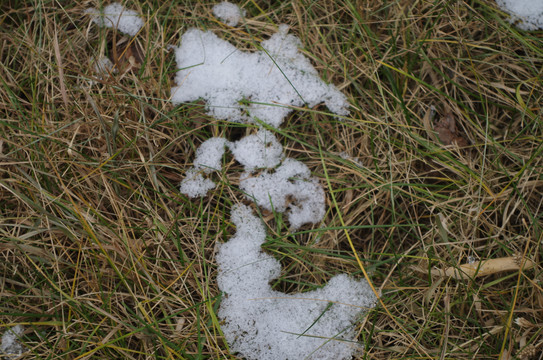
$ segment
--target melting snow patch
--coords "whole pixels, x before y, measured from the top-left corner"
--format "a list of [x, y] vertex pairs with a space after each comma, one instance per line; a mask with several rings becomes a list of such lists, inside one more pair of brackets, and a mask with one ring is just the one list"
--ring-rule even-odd
[[300, 40], [294, 36], [287, 33], [289, 27], [281, 25], [278, 33], [261, 43], [263, 50], [251, 53], [238, 50], [235, 46], [220, 38], [210, 31], [206, 32], [193, 28], [188, 30], [181, 38], [181, 45], [175, 52], [178, 71], [175, 79], [177, 86], [172, 88], [171, 101], [176, 104], [206, 99], [208, 114], [216, 118], [236, 122], [253, 122], [257, 119], [277, 128], [292, 108], [305, 105], [312, 107], [323, 101], [332, 113], [340, 115], [347, 115], [349, 105], [345, 96], [334, 86], [323, 82], [309, 61], [298, 49], [301, 45]]
[[4, 354], [7, 355], [7, 358], [14, 358], [18, 356], [22, 355], [25, 350], [22, 344], [18, 340], [23, 333], [24, 329], [22, 325], [15, 325], [14, 327], [8, 330], [3, 334], [0, 349], [0, 354]]
[[209, 174], [214, 171], [220, 171], [222, 167], [221, 162], [225, 149], [226, 139], [214, 137], [207, 140], [201, 144], [196, 153], [196, 157], [194, 161], [194, 167], [187, 171], [185, 179], [181, 182], [180, 191], [191, 198], [205, 196], [209, 190], [215, 188], [215, 183], [210, 179], [204, 177], [203, 174]]
[[93, 8], [86, 10], [86, 13], [91, 15], [94, 22], [99, 26], [103, 26], [111, 28], [115, 28], [124, 33], [131, 36], [135, 36], [143, 26], [144, 22], [136, 11], [126, 9], [119, 3], [114, 3], [104, 7], [103, 12]]
[[216, 185], [211, 179], [205, 178], [201, 172], [193, 168], [192, 168], [187, 171], [185, 179], [182, 182], [180, 186], [180, 192], [185, 194], [191, 198], [200, 197], [205, 196], [209, 190], [214, 189]]
[[[365, 280], [355, 280], [346, 275], [339, 275], [331, 279], [325, 287], [307, 293], [291, 295], [272, 290], [269, 282], [280, 277], [281, 263], [260, 249], [266, 238], [265, 227], [248, 206], [239, 205], [232, 210], [232, 221], [237, 226], [236, 234], [227, 242], [218, 246], [217, 259], [219, 288], [224, 294], [218, 314], [223, 322], [222, 329], [232, 351], [249, 360], [326, 359], [349, 359], [362, 348], [355, 342], [354, 324], [366, 310], [374, 306], [376, 298]], [[172, 89], [171, 100], [176, 104], [204, 99], [209, 116], [233, 122], [254, 123], [261, 121], [273, 127], [278, 127], [293, 108], [307, 105], [312, 107], [322, 102], [335, 114], [347, 116], [349, 105], [345, 96], [335, 87], [322, 81], [309, 61], [299, 50], [301, 44], [298, 38], [288, 34], [288, 26], [280, 25], [279, 32], [261, 43], [262, 51], [244, 52], [210, 32], [190, 28], [182, 37], [180, 47], [175, 50], [178, 71], [175, 80], [177, 86]], [[272, 132], [261, 128], [258, 132], [233, 143], [221, 138], [213, 138], [203, 143], [197, 151], [193, 167], [187, 173], [180, 190], [191, 197], [203, 196], [216, 185], [205, 176], [216, 170], [220, 170], [226, 145], [236, 159], [245, 169], [240, 180], [240, 188], [261, 207], [287, 213], [291, 228], [296, 229], [306, 223], [318, 223], [325, 215], [325, 194], [317, 179], [311, 176], [310, 168], [295, 159], [285, 158], [282, 146]], [[238, 6], [224, 2], [213, 8], [215, 16], [233, 27], [242, 15]]]
[[539, 0], [496, 0], [496, 3], [505, 11], [511, 15], [510, 22], [516, 24], [521, 30], [532, 30], [543, 29], [543, 1]]
[[222, 167], [221, 162], [224, 152], [224, 147], [226, 143], [226, 139], [214, 137], [207, 140], [199, 147], [196, 153], [196, 158], [194, 161], [194, 167], [201, 169], [205, 169], [206, 173], [209, 173], [215, 170], [221, 170]]
[[102, 79], [103, 76], [107, 76], [110, 72], [117, 72], [117, 70], [114, 65], [112, 61], [107, 57], [104, 56], [96, 60], [93, 65], [93, 69], [99, 79]]
[[213, 13], [218, 19], [224, 23], [229, 26], [236, 26], [246, 14], [246, 11], [241, 9], [236, 5], [226, 1], [221, 2], [223, 3], [216, 4], [213, 8]]
[[[325, 194], [317, 179], [310, 177], [310, 170], [306, 165], [292, 158], [287, 158], [283, 162], [272, 174], [267, 170], [252, 178], [248, 172], [241, 175], [240, 188], [246, 192], [248, 198], [254, 200], [260, 206], [270, 211], [274, 210], [279, 212], [283, 212], [289, 209], [287, 214], [291, 229], [295, 230], [305, 223], [316, 223], [324, 218], [325, 210]], [[295, 199], [290, 203], [289, 198]]]
[[374, 306], [375, 297], [367, 282], [355, 280], [345, 275], [339, 275], [333, 278], [322, 288], [309, 292], [298, 294], [285, 294], [271, 289], [269, 282], [280, 275], [280, 263], [260, 249], [266, 238], [265, 225], [252, 213], [251, 208], [241, 205], [234, 208], [231, 219], [237, 228], [236, 234], [226, 243], [219, 246], [217, 255], [219, 288], [225, 293], [218, 314], [225, 323], [221, 327], [232, 350], [248, 359], [269, 360], [304, 359], [350, 359], [354, 353], [361, 350], [355, 339], [354, 324], [366, 310]]
[[[260, 206], [270, 211], [284, 212], [288, 210], [287, 214], [291, 229], [295, 230], [306, 223], [318, 223], [325, 215], [325, 196], [324, 191], [316, 178], [312, 178], [309, 168], [301, 162], [291, 158], [284, 159], [283, 148], [274, 135], [268, 130], [260, 129], [256, 134], [247, 136], [236, 142], [232, 143], [227, 141], [223, 138], [212, 138], [204, 142], [197, 151], [193, 167], [187, 171], [185, 179], [181, 183], [180, 191], [191, 198], [205, 196], [209, 190], [215, 188], [215, 183], [203, 175], [216, 170], [221, 170], [221, 161], [226, 145], [230, 148], [236, 160], [244, 165], [245, 171], [241, 176], [240, 188], [246, 193], [246, 197], [253, 200]], [[258, 173], [254, 171], [258, 169], [266, 169]]]
[[245, 170], [252, 170], [256, 168], [270, 168], [278, 166], [283, 157], [283, 148], [274, 135], [268, 130], [260, 129], [257, 134], [247, 136], [229, 146], [236, 160], [245, 166]]

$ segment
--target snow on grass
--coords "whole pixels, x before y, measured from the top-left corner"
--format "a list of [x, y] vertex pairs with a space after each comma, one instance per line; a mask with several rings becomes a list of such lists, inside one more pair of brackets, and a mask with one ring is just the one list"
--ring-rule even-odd
[[511, 15], [510, 22], [516, 24], [521, 30], [532, 30], [543, 29], [543, 0], [496, 0], [496, 3], [505, 11]]
[[206, 196], [207, 192], [215, 188], [216, 185], [211, 179], [204, 177], [203, 173], [191, 167], [186, 173], [186, 177], [181, 183], [180, 188], [180, 192], [185, 194], [191, 198]]
[[214, 137], [207, 140], [199, 147], [196, 153], [196, 158], [194, 161], [194, 165], [196, 168], [203, 169], [208, 173], [209, 173], [215, 170], [220, 170], [222, 167], [221, 161], [224, 153], [224, 147], [227, 141], [223, 138]]
[[[278, 278], [281, 272], [280, 262], [260, 249], [266, 238], [264, 225], [247, 206], [239, 205], [232, 210], [232, 221], [238, 227], [235, 236], [217, 248], [218, 286], [224, 294], [218, 314], [223, 322], [221, 328], [232, 351], [248, 359], [271, 360], [304, 359], [348, 359], [361, 348], [355, 341], [354, 324], [363, 312], [375, 304], [375, 296], [365, 280], [357, 281], [345, 275], [335, 276], [322, 288], [307, 293], [291, 295], [271, 290], [270, 281]], [[300, 41], [295, 36], [287, 34], [288, 28], [285, 24], [270, 39], [260, 43], [263, 50], [251, 53], [239, 51], [236, 47], [212, 33], [191, 28], [182, 36], [180, 47], [175, 50], [178, 71], [175, 79], [177, 86], [172, 89], [172, 102], [176, 104], [205, 99], [208, 114], [216, 118], [235, 122], [256, 123], [263, 122], [273, 127], [279, 127], [292, 108], [307, 105], [312, 107], [322, 102], [335, 114], [347, 115], [349, 105], [346, 98], [337, 88], [322, 81], [308, 59], [299, 51]], [[259, 131], [236, 142], [230, 142], [221, 138], [212, 138], [203, 143], [197, 151], [193, 166], [188, 172], [179, 189], [190, 197], [203, 196], [216, 185], [205, 176], [220, 168], [226, 146], [230, 149], [235, 159], [244, 166], [245, 171], [240, 178], [240, 187], [247, 197], [263, 208], [287, 213], [291, 229], [297, 229], [305, 223], [317, 223], [323, 219], [325, 212], [325, 192], [306, 165], [294, 159], [285, 157], [282, 146], [272, 133], [260, 126]], [[232, 15], [240, 10], [235, 5], [223, 3], [214, 8], [214, 14], [225, 22], [229, 20], [222, 10]]]
[[219, 288], [225, 293], [221, 303], [218, 315], [224, 323], [221, 327], [232, 351], [248, 359], [271, 360], [302, 359], [350, 359], [354, 353], [360, 350], [359, 345], [354, 341], [356, 336], [353, 325], [364, 311], [372, 307], [375, 302], [375, 298], [366, 280], [358, 281], [344, 275], [335, 276], [322, 288], [309, 292], [298, 294], [285, 294], [271, 289], [269, 282], [280, 275], [280, 263], [260, 249], [267, 238], [263, 223], [254, 215], [249, 207], [238, 205], [232, 212], [232, 221], [237, 227], [236, 234], [226, 243], [219, 246], [217, 255]]
[[3, 354], [9, 359], [22, 355], [25, 350], [24, 346], [19, 342], [19, 338], [20, 338], [24, 331], [23, 326], [19, 325], [15, 325], [13, 328], [9, 329], [3, 334], [1, 343], [0, 348], [0, 355]]
[[[283, 148], [271, 131], [260, 129], [257, 134], [248, 136], [234, 143], [229, 146], [236, 160], [245, 166], [245, 170], [240, 179], [240, 187], [245, 193], [247, 198], [254, 200], [258, 205], [270, 211], [284, 212], [288, 210], [287, 214], [291, 229], [295, 230], [306, 223], [317, 223], [323, 219], [325, 212], [325, 196], [324, 191], [316, 178], [312, 178], [309, 168], [301, 162], [291, 158], [284, 158]], [[260, 172], [254, 172], [258, 169], [266, 169]]]
[[248, 198], [253, 200], [260, 206], [270, 211], [274, 210], [280, 212], [284, 212], [288, 209], [287, 214], [291, 229], [295, 230], [306, 223], [317, 223], [324, 217], [325, 211], [325, 196], [324, 191], [316, 178], [311, 178], [310, 170], [306, 165], [292, 158], [287, 158], [282, 163], [273, 173], [266, 170], [253, 177], [248, 172], [241, 174], [240, 187], [246, 193]]
[[236, 5], [226, 1], [220, 2], [222, 3], [216, 4], [213, 8], [213, 12], [214, 16], [224, 23], [229, 26], [236, 26], [246, 14], [246, 11], [241, 9]]
[[210, 179], [203, 176], [209, 174], [214, 171], [220, 171], [222, 167], [221, 161], [225, 150], [226, 139], [222, 138], [213, 137], [201, 144], [196, 153], [196, 157], [194, 161], [194, 166], [187, 171], [185, 179], [181, 182], [180, 191], [191, 198], [205, 196], [209, 190], [215, 189], [216, 184]]
[[126, 9], [119, 3], [114, 3], [107, 6], [101, 11], [93, 8], [87, 9], [86, 13], [92, 15], [92, 20], [99, 26], [113, 28], [115, 28], [124, 33], [131, 36], [135, 36], [143, 26], [144, 23], [139, 14], [133, 10]]
[[[231, 150], [235, 159], [244, 166], [245, 171], [240, 178], [240, 187], [245, 193], [247, 198], [253, 200], [260, 206], [270, 211], [287, 212], [291, 229], [295, 230], [306, 223], [317, 223], [323, 219], [325, 212], [325, 196], [324, 191], [316, 178], [312, 178], [309, 168], [301, 162], [291, 158], [284, 158], [283, 148], [271, 131], [261, 129], [255, 134], [247, 136], [236, 142], [229, 142], [222, 138], [212, 138], [206, 141], [198, 148], [193, 167], [187, 171], [185, 179], [181, 183], [180, 191], [191, 198], [205, 196], [208, 191], [215, 188], [215, 183], [204, 175], [209, 174], [215, 170], [220, 171], [222, 158], [226, 144]], [[254, 170], [265, 169], [259, 173]]]
[[246, 171], [253, 170], [257, 168], [271, 168], [277, 166], [284, 157], [282, 146], [271, 132], [267, 130], [261, 129], [255, 134], [247, 136], [236, 142], [230, 144], [229, 147], [233, 154], [236, 160], [244, 166]]
[[331, 112], [340, 115], [347, 115], [349, 105], [345, 96], [334, 86], [321, 80], [317, 72], [308, 60], [299, 50], [301, 43], [295, 36], [287, 34], [289, 28], [283, 24], [271, 38], [261, 43], [263, 50], [251, 53], [238, 50], [235, 46], [220, 38], [210, 31], [205, 32], [194, 28], [188, 30], [182, 37], [180, 47], [175, 50], [178, 71], [175, 80], [177, 86], [172, 88], [171, 100], [176, 104], [204, 99], [207, 103], [208, 114], [216, 118], [236, 122], [254, 122], [258, 119], [274, 127], [278, 127], [294, 105], [298, 107], [306, 104], [312, 108], [323, 101]]

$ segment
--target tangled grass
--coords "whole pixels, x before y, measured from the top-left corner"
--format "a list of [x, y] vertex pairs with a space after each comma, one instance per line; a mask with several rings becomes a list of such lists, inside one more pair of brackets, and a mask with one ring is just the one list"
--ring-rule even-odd
[[[280, 214], [262, 213], [270, 234], [265, 249], [283, 262], [283, 274], [273, 287], [284, 292], [307, 291], [324, 284], [331, 276], [344, 272], [363, 277], [354, 249], [375, 288], [381, 293], [380, 304], [358, 325], [360, 341], [365, 343], [364, 359], [541, 359], [543, 348], [543, 291], [541, 259], [543, 231], [543, 108], [543, 32], [523, 32], [511, 26], [492, 0], [437, 1], [242, 1], [248, 19], [236, 29], [214, 20], [209, 3], [194, 1], [162, 2], [151, 0], [125, 3], [145, 15], [145, 26], [133, 41], [109, 29], [98, 29], [83, 12], [100, 4], [94, 1], [7, 0], [0, 4], [0, 329], [23, 323], [26, 329], [21, 339], [27, 350], [25, 358], [64, 359], [231, 358], [216, 315], [221, 296], [216, 283], [215, 244], [228, 240], [235, 230], [229, 220], [231, 205], [244, 199], [236, 183], [242, 167], [226, 156], [216, 190], [203, 199], [189, 200], [177, 190], [199, 144], [212, 136], [224, 136], [232, 140], [254, 131], [254, 127], [213, 120], [206, 115], [202, 102], [174, 107], [168, 100], [176, 65], [167, 44], [176, 44], [182, 32], [193, 26], [209, 29], [243, 49], [256, 49], [259, 40], [269, 37], [280, 23], [288, 23], [323, 78], [345, 91], [352, 105], [350, 116], [341, 120], [329, 115], [324, 107], [296, 110], [276, 133], [290, 157], [303, 161], [321, 181], [327, 192], [328, 210], [322, 225], [290, 233]], [[537, 263], [536, 267], [460, 280], [436, 275], [433, 270], [513, 256]], [[113, 59], [118, 71], [98, 79], [92, 63], [105, 54]], [[453, 119], [456, 141], [448, 145], [436, 126], [443, 118]]]

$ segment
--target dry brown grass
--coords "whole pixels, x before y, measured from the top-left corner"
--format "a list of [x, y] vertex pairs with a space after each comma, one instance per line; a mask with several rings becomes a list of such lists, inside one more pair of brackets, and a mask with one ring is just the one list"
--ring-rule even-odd
[[[267, 38], [279, 23], [288, 23], [325, 79], [338, 85], [348, 96], [353, 106], [350, 117], [342, 122], [318, 110], [295, 112], [277, 133], [290, 155], [307, 164], [327, 188], [329, 209], [322, 230], [289, 235], [279, 215], [266, 217], [270, 236], [265, 248], [283, 262], [283, 275], [274, 287], [289, 292], [312, 289], [341, 271], [362, 277], [347, 236], [363, 259], [373, 285], [382, 292], [382, 301], [360, 325], [360, 340], [366, 343], [365, 359], [542, 359], [543, 300], [541, 259], [543, 219], [543, 137], [542, 104], [543, 33], [524, 33], [510, 27], [492, 1], [295, 1], [289, 2], [245, 1], [249, 21], [239, 29], [225, 27], [212, 18], [210, 5], [198, 1], [126, 3], [146, 15], [146, 26], [134, 40], [142, 50], [142, 62], [131, 67], [127, 60], [118, 65], [123, 70], [100, 81], [92, 71], [93, 58], [127, 46], [128, 39], [90, 23], [82, 11], [99, 3], [28, 1], [1, 2], [0, 20], [0, 328], [25, 323], [26, 358], [112, 359], [177, 358], [232, 358], [222, 337], [216, 314], [220, 298], [215, 279], [214, 247], [236, 231], [229, 221], [230, 206], [243, 198], [237, 187], [240, 166], [227, 157], [216, 190], [205, 199], [191, 201], [178, 192], [178, 184], [194, 158], [195, 148], [211, 136], [238, 137], [253, 130], [210, 119], [199, 103], [174, 107], [167, 101], [176, 63], [165, 45], [175, 43], [190, 25], [210, 29], [242, 48], [254, 49], [256, 40]], [[433, 275], [431, 270], [516, 255], [538, 264], [530, 270], [498, 273], [459, 281]], [[449, 113], [468, 147], [442, 144], [431, 126]], [[343, 152], [359, 159], [358, 164], [337, 155]]]

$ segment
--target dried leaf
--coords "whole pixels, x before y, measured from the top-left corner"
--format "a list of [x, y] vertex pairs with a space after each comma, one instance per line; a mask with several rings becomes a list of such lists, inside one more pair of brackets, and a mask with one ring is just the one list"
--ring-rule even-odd
[[470, 279], [474, 277], [484, 276], [506, 271], [513, 271], [520, 270], [523, 264], [523, 270], [527, 270], [534, 267], [536, 263], [528, 259], [523, 260], [520, 256], [513, 256], [511, 257], [505, 257], [501, 258], [478, 261], [461, 265], [457, 267], [450, 267], [444, 270], [436, 269], [431, 271], [433, 275], [449, 277], [459, 280], [464, 279]]
[[143, 51], [139, 43], [132, 39], [129, 42], [126, 38], [122, 38], [118, 41], [114, 40], [112, 45], [113, 63], [115, 64], [115, 68], [119, 69], [123, 73], [126, 71], [140, 68], [144, 58]]
[[437, 141], [438, 140], [436, 134], [436, 133], [432, 128], [431, 124], [434, 117], [436, 111], [434, 106], [431, 106], [426, 113], [423, 119], [423, 124], [426, 131], [428, 135], [433, 141]]
[[514, 322], [520, 327], [523, 328], [532, 328], [536, 326], [531, 322], [525, 318], [523, 317], [517, 317]]
[[467, 141], [459, 134], [454, 117], [449, 112], [440, 120], [435, 124], [434, 129], [437, 133], [439, 138], [444, 145], [448, 145], [455, 144], [460, 147], [464, 147], [468, 145]]
[[67, 109], [69, 102], [65, 83], [65, 79], [63, 69], [62, 58], [58, 41], [58, 34], [56, 30], [53, 39], [53, 45], [56, 59], [58, 67], [59, 76], [60, 92], [64, 103]]

